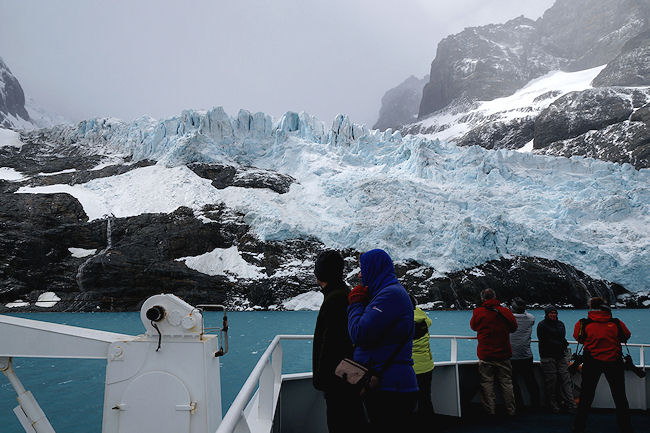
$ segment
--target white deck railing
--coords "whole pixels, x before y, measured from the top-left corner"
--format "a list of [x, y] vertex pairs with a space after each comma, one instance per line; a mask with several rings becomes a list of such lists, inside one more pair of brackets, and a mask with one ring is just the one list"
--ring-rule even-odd
[[235, 433], [270, 432], [273, 424], [273, 419], [279, 396], [282, 379], [282, 340], [312, 340], [314, 335], [276, 335], [254, 368], [230, 407], [216, 431], [218, 433]]
[[[257, 363], [227, 412], [215, 433], [247, 433], [270, 432], [273, 424], [273, 419], [279, 398], [282, 381], [282, 340], [312, 340], [314, 335], [277, 335], [271, 342]], [[476, 340], [477, 336], [435, 335], [429, 337], [436, 340], [445, 339], [450, 340], [450, 364], [458, 364], [458, 340]], [[631, 348], [638, 348], [640, 352], [640, 365], [645, 366], [645, 348], [649, 348], [650, 344], [627, 344]], [[574, 340], [569, 344], [577, 344]], [[475, 359], [467, 362], [477, 362]], [[532, 340], [534, 344], [539, 340]], [[447, 364], [446, 361], [439, 364]]]
[[[477, 336], [466, 336], [444, 335], [430, 335], [430, 339], [450, 339], [450, 362], [454, 363], [458, 362], [458, 340], [477, 340]], [[639, 364], [641, 367], [645, 366], [645, 348], [650, 348], [650, 344], [646, 344], [628, 343], [627, 345], [630, 349], [637, 348], [639, 349]], [[577, 344], [577, 341], [567, 341], [571, 345]], [[539, 343], [539, 340], [533, 338], [532, 343]], [[624, 354], [626, 354], [625, 349], [624, 350]]]

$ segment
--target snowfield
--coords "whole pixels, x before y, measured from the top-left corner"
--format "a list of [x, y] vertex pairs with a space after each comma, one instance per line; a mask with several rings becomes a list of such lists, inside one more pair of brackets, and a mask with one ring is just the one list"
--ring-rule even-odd
[[[457, 112], [453, 110], [443, 110], [411, 125], [406, 125], [407, 129], [412, 127], [419, 128], [423, 131], [432, 131], [422, 134], [427, 138], [445, 141], [453, 141], [461, 137], [472, 129], [482, 124], [495, 121], [506, 122], [539, 114], [558, 98], [570, 92], [581, 91], [592, 88], [591, 82], [607, 65], [603, 65], [591, 69], [574, 72], [553, 71], [539, 78], [532, 80], [525, 86], [510, 96], [498, 98], [490, 101], [479, 101], [474, 104], [474, 108], [468, 111], [463, 109]], [[533, 151], [531, 143], [527, 151]]]
[[[648, 289], [650, 253], [650, 170], [578, 157], [570, 159], [536, 155], [531, 153], [457, 146], [424, 137], [377, 132], [352, 124], [346, 116], [337, 116], [331, 127], [304, 113], [286, 113], [278, 122], [263, 114], [240, 111], [237, 117], [228, 118], [220, 107], [206, 112], [185, 111], [181, 116], [157, 122], [147, 117], [129, 124], [112, 119], [98, 119], [80, 123], [77, 127], [58, 127], [48, 131], [53, 141], [76, 143], [83, 152], [132, 156], [134, 160], [155, 159], [159, 164], [78, 185], [59, 185], [20, 188], [19, 193], [43, 193], [66, 192], [78, 198], [91, 220], [108, 215], [123, 217], [148, 212], [170, 212], [182, 205], [198, 210], [207, 203], [223, 203], [245, 215], [245, 221], [263, 241], [313, 236], [332, 248], [385, 249], [396, 259], [415, 259], [443, 273], [474, 266], [502, 256], [517, 255], [545, 257], [568, 263], [595, 277], [620, 283], [630, 290]], [[231, 187], [219, 190], [184, 166], [191, 162], [248, 165], [287, 174], [297, 179], [286, 195], [266, 189]], [[226, 273], [226, 263], [239, 263], [233, 252], [212, 252], [208, 258], [184, 258], [187, 265], [206, 273]], [[251, 269], [231, 267], [233, 273], [250, 272], [250, 278], [263, 278], [263, 274]]]

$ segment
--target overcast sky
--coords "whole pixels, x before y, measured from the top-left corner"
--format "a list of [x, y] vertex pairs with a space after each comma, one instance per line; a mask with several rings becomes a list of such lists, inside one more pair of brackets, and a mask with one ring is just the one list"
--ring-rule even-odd
[[372, 124], [376, 120], [382, 95], [411, 75], [421, 77], [427, 74], [439, 40], [466, 27], [502, 22], [521, 15], [537, 20], [554, 0], [234, 0], [230, 1], [104, 0], [0, 0], [0, 55], [21, 83], [25, 93], [45, 109], [74, 121], [99, 116], [111, 116], [129, 120], [145, 115], [161, 118], [175, 115], [188, 108], [205, 109], [221, 105], [233, 116], [240, 108], [262, 111], [277, 117], [286, 111], [306, 111], [329, 123], [337, 113], [347, 113], [357, 123]]

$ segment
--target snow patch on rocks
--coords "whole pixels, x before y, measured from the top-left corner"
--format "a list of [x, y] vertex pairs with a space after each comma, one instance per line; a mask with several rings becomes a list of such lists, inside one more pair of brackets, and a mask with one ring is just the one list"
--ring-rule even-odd
[[323, 293], [319, 291], [310, 291], [296, 296], [283, 302], [282, 305], [285, 310], [296, 311], [301, 310], [318, 311], [322, 304], [324, 297]]
[[54, 292], [43, 292], [38, 298], [34, 306], [48, 308], [55, 306], [57, 302], [61, 300]]
[[238, 250], [237, 246], [233, 246], [226, 249], [217, 248], [210, 252], [197, 256], [180, 258], [175, 260], [184, 262], [186, 266], [197, 271], [211, 276], [218, 275], [222, 275], [228, 277], [230, 281], [234, 282], [238, 281], [236, 277], [246, 279], [256, 279], [265, 278], [264, 269], [251, 264], [245, 261]]
[[90, 256], [96, 254], [97, 250], [95, 249], [88, 249], [78, 248], [70, 247], [72, 248], [68, 248], [69, 252], [71, 253], [72, 257], [78, 258], [82, 258]]

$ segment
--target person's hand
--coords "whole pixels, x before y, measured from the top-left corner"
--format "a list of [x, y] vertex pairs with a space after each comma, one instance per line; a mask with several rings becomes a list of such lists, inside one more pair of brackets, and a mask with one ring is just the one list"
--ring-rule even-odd
[[360, 302], [363, 303], [367, 302], [368, 296], [368, 286], [357, 285], [353, 290], [351, 290], [348, 296], [349, 303], [351, 304]]

